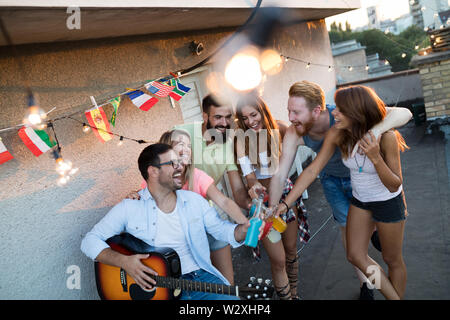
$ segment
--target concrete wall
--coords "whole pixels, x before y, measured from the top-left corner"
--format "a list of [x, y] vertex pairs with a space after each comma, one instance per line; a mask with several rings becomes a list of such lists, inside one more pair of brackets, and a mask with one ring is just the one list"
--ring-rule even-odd
[[[79, 123], [69, 119], [55, 121], [55, 129], [62, 147], [63, 156], [79, 168], [79, 172], [64, 188], [56, 185], [55, 163], [49, 152], [37, 158], [22, 144], [15, 130], [0, 133], [4, 143], [15, 159], [0, 165], [0, 232], [2, 239], [0, 243], [0, 299], [98, 299], [95, 285], [93, 263], [80, 252], [80, 240], [110, 208], [139, 186], [141, 180], [137, 166], [137, 157], [144, 146], [128, 140], [119, 148], [116, 140], [101, 144], [92, 133], [84, 134]], [[38, 97], [41, 106], [47, 111], [53, 107], [58, 109], [50, 114], [51, 119], [77, 111], [83, 111], [89, 107], [89, 96], [94, 95], [99, 102], [129, 87], [133, 88], [149, 79], [165, 75], [169, 72], [193, 65], [212, 52], [219, 41], [230, 34], [229, 30], [169, 36], [143, 36], [65, 43], [28, 45], [17, 48], [26, 70], [26, 76]], [[165, 130], [183, 121], [178, 107], [172, 109], [167, 98], [162, 100], [149, 111], [142, 112], [126, 100], [120, 105], [116, 126], [113, 131], [124, 136], [153, 141]], [[284, 54], [320, 63], [333, 64], [325, 21], [321, 21], [288, 27], [274, 42], [274, 46]], [[289, 62], [280, 74], [268, 78], [264, 90], [264, 96], [277, 119], [287, 120], [287, 93], [290, 85], [295, 81], [306, 79], [317, 82], [324, 87], [328, 97], [332, 97], [335, 85], [335, 75], [320, 67], [305, 70], [303, 63]], [[21, 123], [25, 110], [24, 84], [16, 63], [6, 49], [0, 50], [0, 129]], [[187, 48], [192, 40], [201, 41], [205, 46], [205, 53], [199, 57], [192, 56]], [[80, 289], [68, 289], [67, 282], [73, 279], [71, 266], [79, 267], [81, 279]], [[80, 113], [72, 117], [84, 121], [84, 114]], [[105, 107], [107, 117], [111, 115], [112, 107]]]

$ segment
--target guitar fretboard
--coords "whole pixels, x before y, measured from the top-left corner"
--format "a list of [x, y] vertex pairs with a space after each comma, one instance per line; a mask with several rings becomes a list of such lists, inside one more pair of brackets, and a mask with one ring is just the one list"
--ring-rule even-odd
[[170, 289], [179, 289], [189, 291], [196, 291], [214, 293], [219, 294], [232, 295], [239, 296], [239, 286], [231, 286], [220, 284], [188, 280], [169, 277], [157, 276], [153, 276], [156, 282], [156, 287], [162, 287]]

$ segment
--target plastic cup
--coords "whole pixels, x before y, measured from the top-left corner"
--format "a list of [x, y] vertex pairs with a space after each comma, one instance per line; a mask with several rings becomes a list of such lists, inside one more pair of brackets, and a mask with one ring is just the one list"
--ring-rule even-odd
[[286, 230], [287, 226], [286, 222], [280, 217], [271, 217], [272, 223], [273, 228], [280, 233], [282, 233]]
[[281, 234], [277, 231], [272, 228], [268, 234], [267, 237], [272, 243], [275, 243], [281, 240]]

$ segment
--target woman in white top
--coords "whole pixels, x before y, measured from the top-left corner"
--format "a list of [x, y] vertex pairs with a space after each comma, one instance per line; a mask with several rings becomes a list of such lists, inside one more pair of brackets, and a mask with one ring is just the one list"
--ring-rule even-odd
[[[288, 206], [297, 194], [301, 194], [315, 178], [331, 156], [336, 146], [340, 147], [344, 164], [350, 169], [353, 198], [348, 212], [346, 235], [347, 257], [349, 261], [363, 272], [367, 278], [368, 286], [378, 288], [387, 299], [400, 299], [404, 296], [407, 274], [402, 254], [402, 247], [405, 223], [407, 212], [402, 186], [402, 176], [400, 158], [400, 152], [408, 147], [398, 131], [389, 130], [376, 139], [369, 129], [383, 120], [386, 114], [385, 105], [372, 89], [364, 86], [353, 86], [337, 90], [335, 94], [336, 109], [332, 113], [335, 119], [335, 124], [328, 132], [321, 150], [315, 160], [302, 173], [292, 191], [285, 199]], [[368, 254], [368, 246], [375, 225], [378, 231], [382, 249], [383, 260], [388, 265], [388, 276]], [[360, 140], [360, 150], [353, 156], [349, 153]], [[277, 213], [284, 212], [283, 206], [279, 206]]]
[[[258, 198], [258, 193], [269, 191], [270, 181], [272, 176], [278, 168], [279, 158], [281, 151], [281, 141], [288, 126], [283, 122], [274, 120], [265, 102], [260, 97], [250, 94], [240, 99], [237, 104], [236, 109], [235, 152], [238, 163], [243, 175], [246, 179], [250, 198]], [[261, 240], [270, 259], [272, 277], [276, 291], [280, 299], [298, 299], [297, 285], [298, 277], [297, 242], [298, 229], [300, 225], [302, 238], [306, 242], [309, 236], [306, 220], [306, 211], [300, 195], [295, 202], [296, 206], [281, 216], [287, 224], [287, 228], [281, 235], [281, 240], [273, 244], [267, 237]], [[283, 195], [287, 195], [293, 186], [289, 179], [285, 185]]]

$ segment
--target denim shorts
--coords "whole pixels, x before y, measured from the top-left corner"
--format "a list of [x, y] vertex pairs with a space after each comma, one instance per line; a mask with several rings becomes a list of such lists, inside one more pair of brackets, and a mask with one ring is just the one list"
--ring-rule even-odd
[[351, 181], [350, 177], [337, 177], [327, 174], [323, 174], [320, 178], [321, 183], [323, 187], [324, 195], [332, 209], [333, 216], [335, 221], [342, 227], [346, 226], [348, 212], [350, 204], [350, 200], [352, 199], [352, 192]]
[[[236, 296], [231, 295], [227, 295], [204, 292], [188, 291], [184, 290], [181, 295], [180, 300], [240, 300], [240, 298]], [[223, 281], [214, 275], [202, 269], [201, 269], [182, 275], [181, 278], [187, 280], [212, 283], [224, 284]]]
[[390, 223], [394, 223], [399, 222], [406, 219], [407, 212], [405, 200], [403, 190], [400, 194], [393, 198], [388, 200], [382, 201], [366, 202], [362, 202], [357, 199], [353, 197], [351, 201], [351, 204], [361, 209], [369, 211], [372, 213], [372, 219], [376, 222]]
[[230, 244], [229, 243], [224, 241], [215, 239], [215, 238], [208, 233], [207, 232], [207, 237], [210, 249], [210, 251], [215, 251], [223, 248]]

